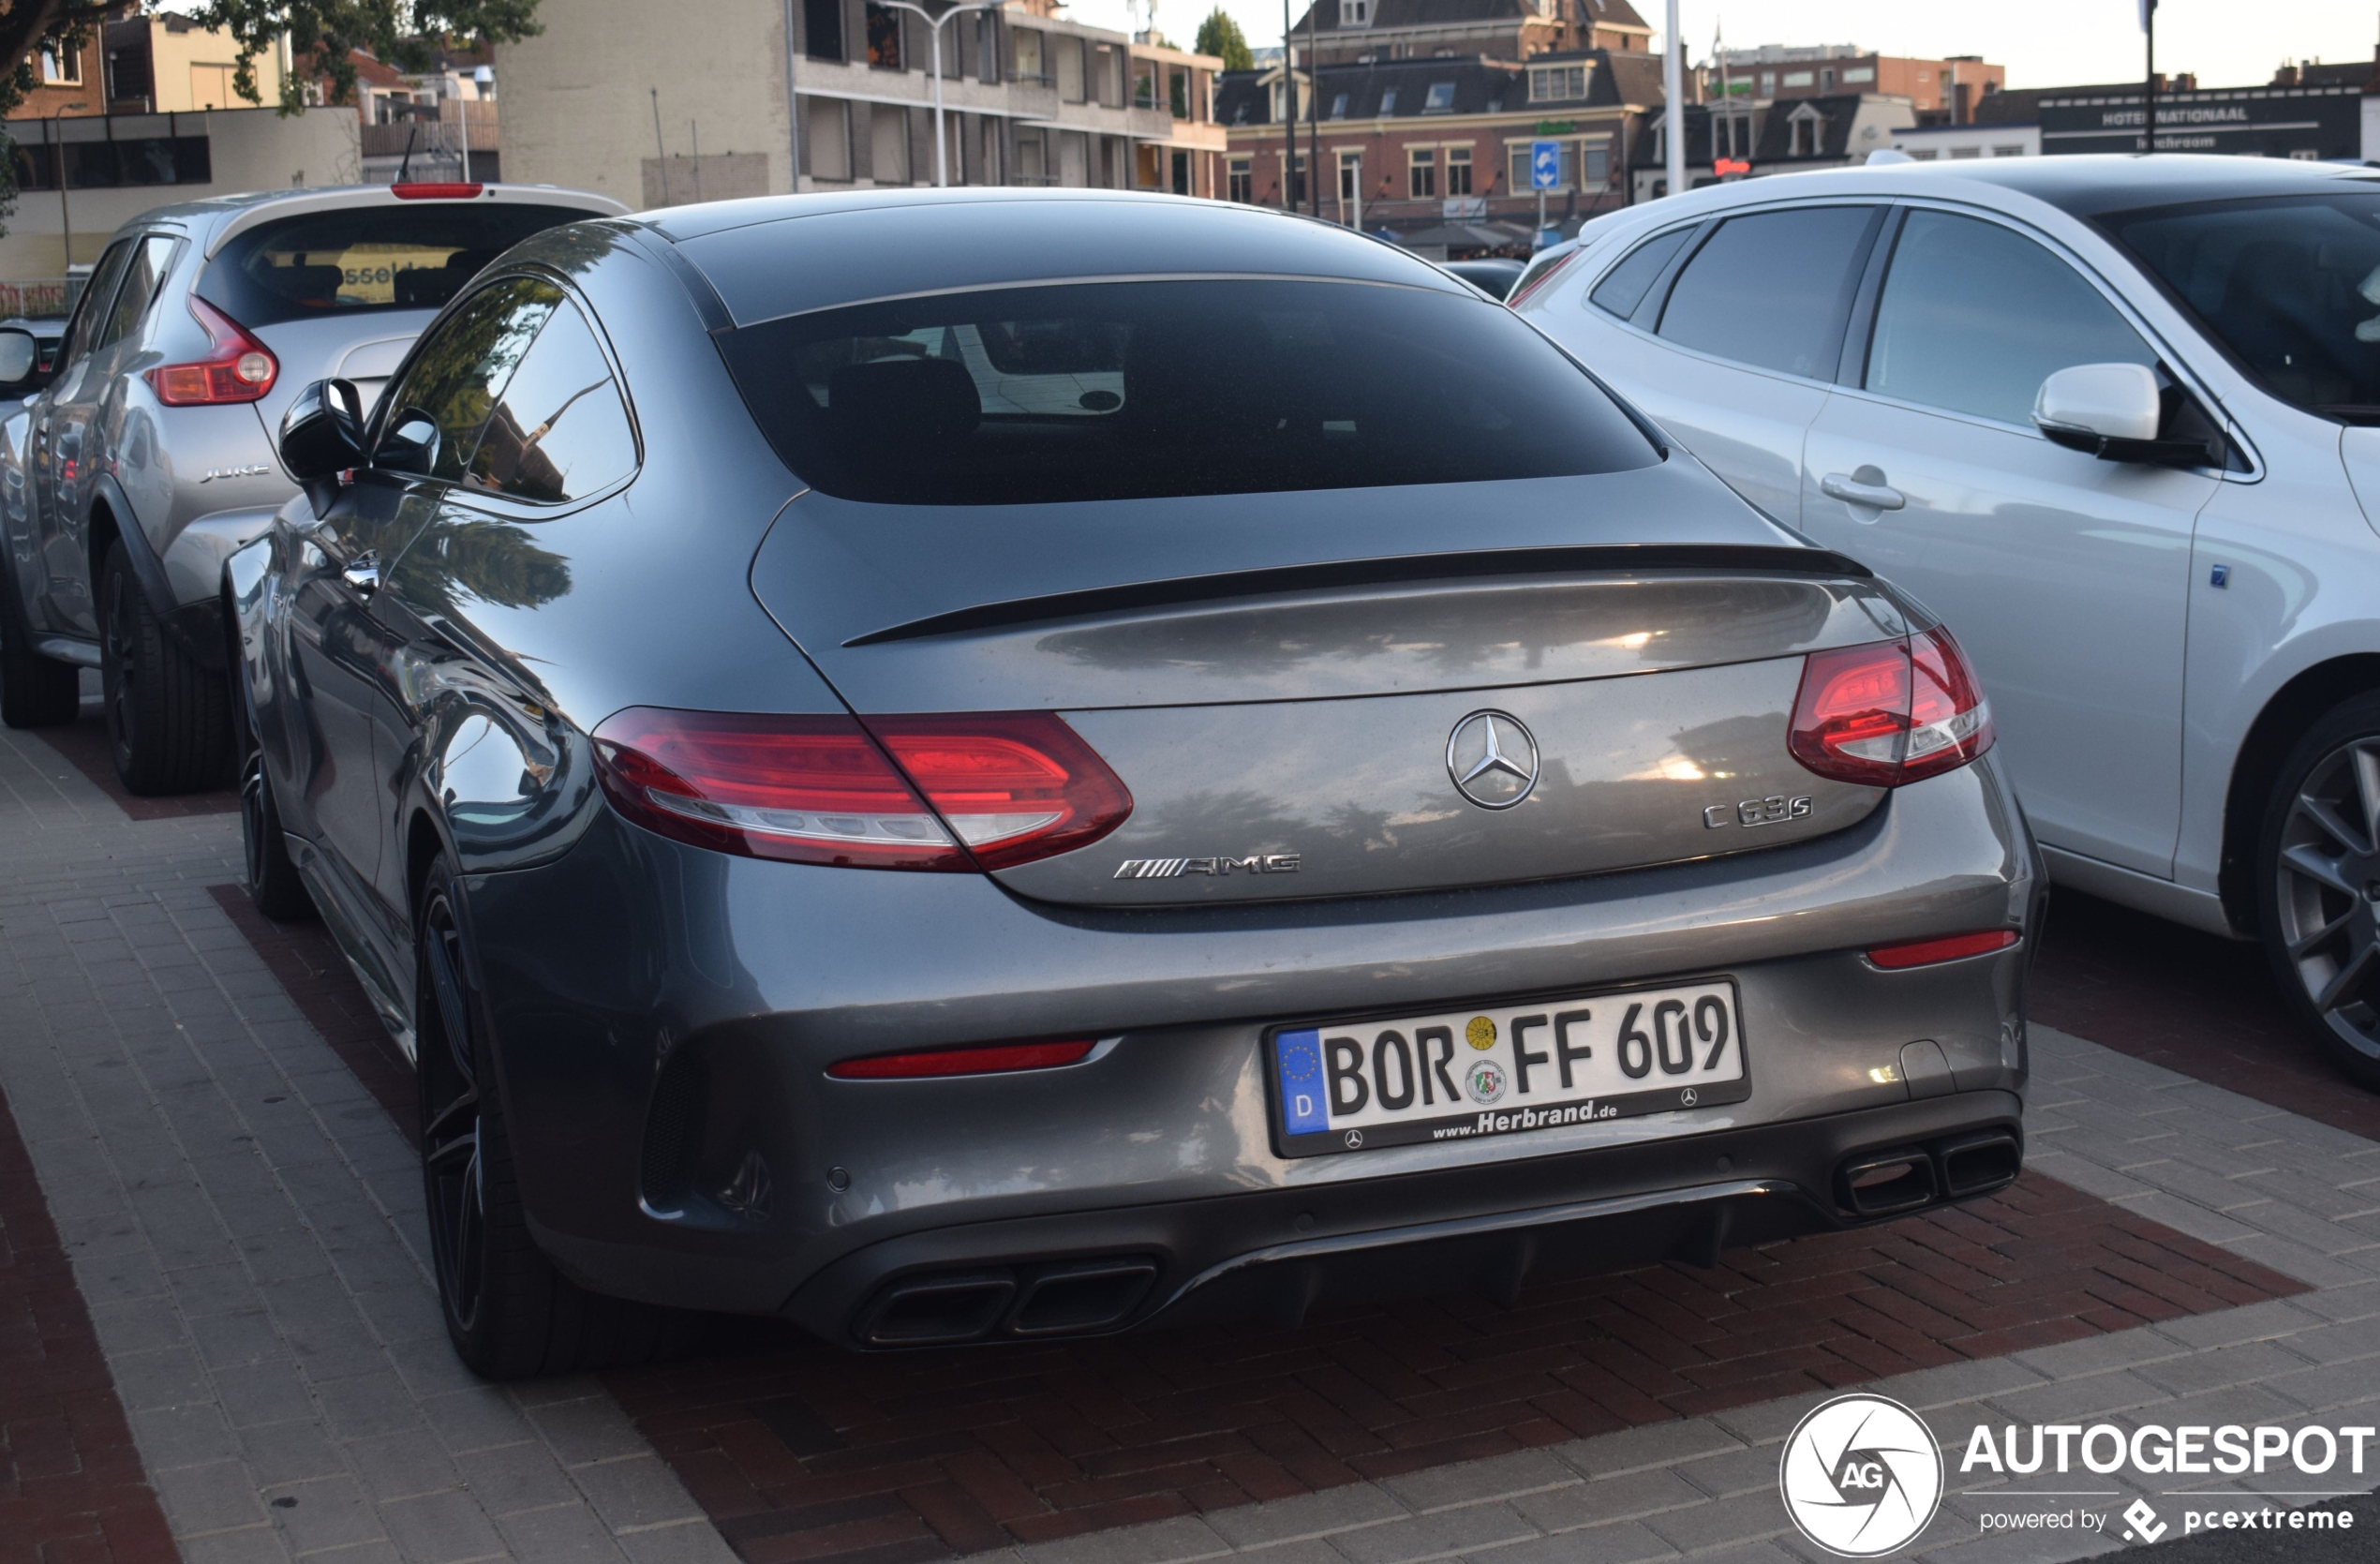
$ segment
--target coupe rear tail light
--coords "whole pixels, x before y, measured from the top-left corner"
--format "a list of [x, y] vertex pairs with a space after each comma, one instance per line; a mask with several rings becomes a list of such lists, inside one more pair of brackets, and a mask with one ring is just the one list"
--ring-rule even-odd
[[1811, 653], [1806, 661], [1788, 744], [1793, 755], [1807, 769], [1834, 780], [1884, 787], [1897, 786], [1966, 765], [1989, 748], [1995, 735], [1987, 703], [1973, 673], [1948, 630], [1939, 626], [1911, 637]]
[[189, 311], [208, 334], [212, 344], [206, 356], [199, 361], [149, 368], [143, 376], [161, 402], [171, 407], [256, 402], [269, 393], [277, 376], [277, 360], [268, 348], [221, 311], [193, 293], [187, 300]]
[[632, 708], [607, 719], [593, 734], [602, 786], [620, 812], [661, 833], [707, 848], [782, 860], [855, 867], [935, 871], [1002, 868], [1073, 850], [1110, 832], [1131, 811], [1130, 796], [1103, 762], [1053, 713], [884, 717], [751, 715]]
[[869, 1056], [841, 1060], [830, 1065], [826, 1073], [833, 1078], [854, 1080], [915, 1079], [1039, 1069], [1074, 1064], [1088, 1056], [1095, 1045], [1091, 1039], [959, 1048]]
[[404, 200], [473, 199], [481, 195], [483, 187], [480, 183], [447, 182], [407, 182], [391, 186], [393, 196]]
[[1896, 970], [1954, 961], [2004, 949], [2016, 944], [2019, 936], [2014, 930], [1999, 929], [1871, 947], [1867, 953], [1869, 961], [1880, 967]]

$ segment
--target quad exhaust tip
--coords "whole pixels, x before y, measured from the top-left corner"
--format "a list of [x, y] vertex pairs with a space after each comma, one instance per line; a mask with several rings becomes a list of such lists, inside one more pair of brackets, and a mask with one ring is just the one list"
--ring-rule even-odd
[[1992, 1193], [2012, 1184], [2022, 1169], [2022, 1150], [2016, 1134], [2004, 1129], [1991, 1129], [1927, 1143], [1855, 1154], [1837, 1168], [1835, 1194], [1838, 1207], [1868, 1219], [1909, 1214], [1944, 1200], [1959, 1200]]
[[991, 1338], [1030, 1339], [1084, 1334], [1116, 1327], [1134, 1313], [1156, 1280], [1156, 1263], [1144, 1257], [1102, 1257], [1028, 1266], [919, 1274], [900, 1278], [883, 1288], [853, 1321], [854, 1333], [867, 1346], [904, 1348], [954, 1345]]

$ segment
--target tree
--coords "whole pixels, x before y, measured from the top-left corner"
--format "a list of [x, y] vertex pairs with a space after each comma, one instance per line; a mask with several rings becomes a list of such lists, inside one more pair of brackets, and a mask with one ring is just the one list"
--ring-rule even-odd
[[[448, 37], [480, 37], [494, 42], [513, 42], [542, 30], [532, 18], [538, 0], [208, 0], [188, 13], [201, 27], [226, 29], [238, 50], [232, 89], [248, 102], [261, 104], [254, 69], [254, 58], [275, 49], [287, 33], [293, 55], [311, 58], [329, 80], [333, 102], [351, 102], [357, 77], [350, 51], [360, 49], [402, 70], [425, 70], [439, 43]], [[120, 0], [10, 0], [0, 15], [0, 61], [13, 62], [13, 68], [0, 67], [0, 116], [14, 111], [36, 84], [40, 52], [80, 51]], [[284, 80], [279, 112], [293, 114], [305, 107], [308, 86], [305, 72], [292, 72]]]
[[1197, 52], [1219, 56], [1226, 70], [1246, 70], [1254, 67], [1253, 55], [1238, 22], [1218, 5], [1200, 24], [1196, 37], [1195, 47]]

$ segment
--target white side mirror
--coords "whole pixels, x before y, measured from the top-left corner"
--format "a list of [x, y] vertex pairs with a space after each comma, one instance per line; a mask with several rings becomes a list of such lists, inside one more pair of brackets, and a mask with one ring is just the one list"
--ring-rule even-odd
[[2145, 441], [2156, 439], [2162, 417], [2161, 393], [2154, 373], [2145, 365], [2126, 362], [2071, 366], [2052, 373], [2041, 386], [2031, 418], [2044, 434], [2060, 443], [2095, 451], [2102, 439]]

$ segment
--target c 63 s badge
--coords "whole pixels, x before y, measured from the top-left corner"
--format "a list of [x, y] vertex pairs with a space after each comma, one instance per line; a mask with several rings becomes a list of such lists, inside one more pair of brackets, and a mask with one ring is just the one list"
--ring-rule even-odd
[[1811, 796], [1770, 796], [1765, 797], [1741, 800], [1732, 806], [1725, 804], [1709, 805], [1703, 812], [1703, 824], [1709, 828], [1719, 828], [1733, 825], [1748, 828], [1803, 818], [1812, 814], [1814, 801]]
[[1168, 858], [1124, 859], [1112, 878], [1160, 879], [1191, 875], [1227, 876], [1238, 871], [1255, 874], [1295, 873], [1301, 868], [1301, 855], [1294, 853], [1282, 854]]

